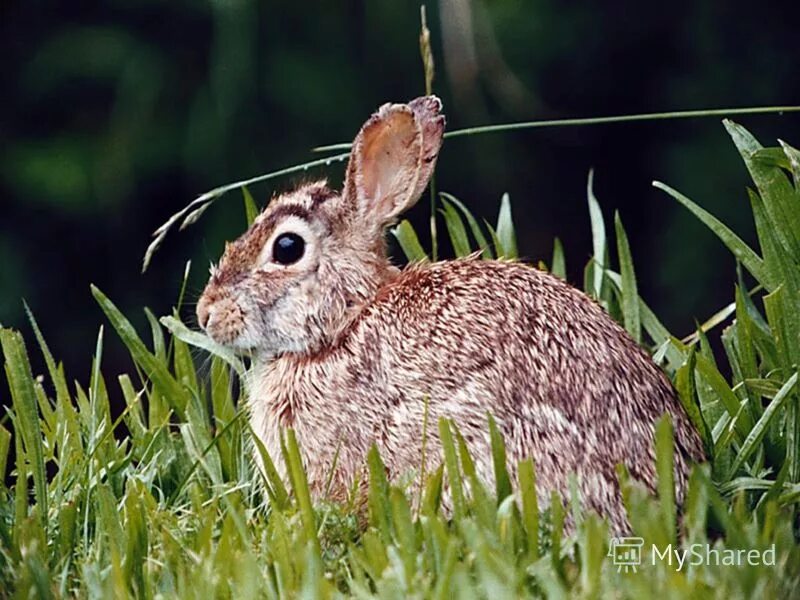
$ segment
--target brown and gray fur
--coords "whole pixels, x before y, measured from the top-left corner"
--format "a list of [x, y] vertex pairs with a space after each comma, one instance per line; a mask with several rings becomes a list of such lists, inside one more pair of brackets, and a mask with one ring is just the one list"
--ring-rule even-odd
[[[620, 462], [653, 490], [655, 484], [653, 434], [655, 420], [669, 412], [675, 427], [675, 480], [679, 500], [683, 496], [690, 462], [704, 459], [701, 444], [666, 377], [647, 355], [594, 301], [559, 279], [520, 262], [468, 259], [411, 265], [399, 271], [386, 256], [384, 228], [419, 198], [433, 171], [445, 127], [439, 99], [424, 96], [407, 104], [385, 104], [366, 122], [355, 141], [342, 193], [335, 192], [319, 181], [274, 199], [243, 237], [228, 245], [196, 308], [200, 324], [218, 342], [253, 355], [253, 366], [248, 382], [252, 427], [273, 456], [279, 456], [281, 428], [293, 427], [301, 441], [311, 489], [317, 498], [323, 494], [337, 448], [339, 453], [329, 496], [343, 500], [362, 471], [367, 450], [375, 442], [393, 479], [421, 470], [423, 418], [428, 403], [427, 473], [441, 461], [437, 423], [439, 417], [453, 418], [471, 449], [479, 474], [489, 484], [494, 481], [486, 416], [492, 413], [505, 437], [512, 478], [519, 459], [534, 457], [541, 503], [546, 504], [553, 489], [566, 497], [571, 472], [576, 475], [584, 507], [609, 517], [615, 532], [629, 529], [614, 468]], [[306, 251], [298, 262], [286, 266], [275, 263], [271, 246], [278, 235], [293, 232], [305, 239]]]

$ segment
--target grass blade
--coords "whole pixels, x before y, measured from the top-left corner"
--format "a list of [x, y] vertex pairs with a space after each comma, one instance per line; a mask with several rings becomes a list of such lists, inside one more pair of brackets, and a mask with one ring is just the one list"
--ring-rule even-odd
[[248, 227], [252, 225], [260, 212], [249, 190], [246, 186], [242, 186], [242, 191], [246, 217], [246, 222]]
[[276, 507], [281, 510], [289, 506], [289, 495], [274, 463], [264, 444], [255, 432], [252, 432], [252, 439], [255, 445], [260, 458], [264, 473], [265, 483], [269, 494]]
[[780, 139], [778, 141], [788, 161], [788, 167], [792, 173], [794, 182], [795, 190], [800, 190], [800, 150], [796, 149]]
[[[34, 381], [23, 338], [20, 333], [3, 327], [0, 331], [0, 341], [5, 359], [5, 369], [12, 398], [12, 402], [17, 419], [15, 429], [22, 439], [25, 453], [32, 466], [35, 496], [42, 527], [46, 530], [48, 523], [48, 506], [47, 483], [44, 461], [44, 453]], [[20, 463], [26, 459], [19, 454], [16, 461]]]
[[557, 236], [554, 240], [553, 253], [551, 263], [551, 273], [565, 281], [566, 279], [566, 263], [564, 251], [562, 243]]
[[483, 259], [490, 259], [494, 257], [491, 249], [491, 245], [488, 241], [478, 222], [469, 210], [460, 200], [448, 193], [442, 192], [439, 194], [443, 199], [448, 201], [455, 205], [461, 212], [469, 225], [471, 232], [481, 250]]
[[779, 167], [769, 165], [753, 159], [752, 154], [763, 148], [754, 137], [745, 129], [732, 121], [725, 119], [723, 123], [738, 149], [763, 201], [773, 229], [781, 243], [794, 257], [800, 258], [800, 200], [786, 177]]
[[505, 442], [493, 416], [489, 413], [488, 418], [493, 466], [495, 478], [497, 501], [499, 504], [512, 493], [512, 488], [507, 468], [507, 460]]
[[286, 466], [298, 505], [304, 530], [308, 541], [315, 550], [317, 557], [321, 551], [316, 527], [315, 516], [312, 505], [309, 487], [304, 468], [299, 447], [294, 430], [290, 428], [285, 431], [285, 454]]
[[440, 438], [445, 459], [445, 466], [447, 474], [447, 481], [449, 485], [451, 495], [453, 510], [453, 516], [457, 519], [463, 518], [466, 510], [462, 485], [462, 474], [460, 470], [452, 434], [452, 425], [450, 420], [441, 417], [438, 423]]
[[592, 278], [592, 292], [595, 298], [600, 299], [602, 294], [603, 270], [607, 267], [606, 262], [607, 247], [606, 246], [606, 230], [601, 208], [594, 194], [593, 187], [594, 172], [590, 169], [587, 181], [587, 198], [591, 224], [593, 247], [593, 258], [594, 264]]
[[238, 181], [215, 188], [199, 196], [193, 200], [182, 209], [173, 215], [153, 233], [153, 240], [146, 250], [142, 266], [142, 272], [146, 271], [155, 253], [163, 242], [167, 234], [179, 221], [183, 221], [182, 228], [196, 221], [203, 212], [219, 197], [230, 191], [290, 174], [305, 171], [309, 169], [321, 166], [329, 166], [334, 162], [340, 162], [345, 160], [350, 156], [348, 152], [303, 163], [244, 180]]
[[149, 352], [128, 319], [117, 308], [99, 289], [92, 285], [91, 290], [93, 295], [131, 354], [132, 358], [145, 372], [155, 385], [159, 387], [164, 397], [171, 407], [181, 419], [185, 419], [185, 407], [188, 401], [188, 394], [169, 372], [165, 364], [159, 361], [156, 356]]
[[675, 543], [677, 534], [674, 475], [673, 464], [674, 460], [673, 433], [672, 421], [669, 416], [665, 414], [657, 422], [655, 428], [655, 441], [656, 463], [658, 496], [662, 515], [663, 525], [670, 543]]
[[203, 333], [191, 330], [177, 318], [172, 316], [165, 316], [160, 319], [161, 324], [165, 327], [178, 339], [192, 346], [206, 351], [219, 358], [232, 367], [240, 377], [245, 377], [245, 367], [243, 362], [233, 351], [228, 348], [216, 343], [209, 337]]
[[762, 259], [736, 234], [715, 217], [679, 192], [660, 182], [654, 181], [653, 186], [667, 193], [689, 210], [710, 229], [714, 232], [751, 274], [764, 286], [771, 289], [770, 282], [765, 271]]
[[637, 343], [641, 343], [641, 323], [639, 309], [639, 299], [631, 252], [627, 236], [618, 213], [615, 213], [615, 222], [622, 288], [622, 307], [625, 327]]
[[791, 398], [791, 394], [798, 381], [798, 373], [796, 373], [785, 382], [763, 413], [759, 420], [752, 428], [742, 444], [730, 468], [729, 478], [732, 478], [743, 464], [746, 462], [761, 443], [771, 424], [774, 419], [781, 414], [778, 410], [782, 409], [787, 400]]
[[465, 440], [459, 431], [455, 428], [455, 436], [460, 463], [462, 467], [462, 471], [469, 485], [470, 495], [470, 503], [473, 513], [481, 525], [485, 527], [491, 527], [494, 521], [495, 513], [495, 508], [489, 498], [483, 483], [479, 478], [476, 469]]
[[1, 425], [0, 426], [0, 473], [3, 477], [3, 481], [0, 486], [6, 487], [5, 478], [8, 457], [12, 435], [11, 432]]
[[391, 231], [395, 238], [396, 238], [409, 262], [420, 262], [430, 260], [422, 246], [413, 227], [409, 221], [404, 219], [395, 227]]
[[503, 257], [512, 259], [516, 259], [518, 255], [517, 243], [511, 210], [510, 198], [508, 193], [504, 193], [502, 197], [501, 202], [496, 229], [495, 229], [497, 237], [503, 249]]
[[386, 473], [386, 468], [374, 443], [367, 454], [367, 464], [369, 471], [369, 484], [368, 495], [369, 511], [372, 525], [379, 531], [383, 540], [387, 544], [391, 543], [391, 506], [389, 498], [389, 485]]
[[696, 357], [697, 371], [714, 391], [730, 416], [732, 418], [736, 419], [735, 427], [738, 434], [743, 439], [749, 434], [752, 424], [748, 412], [743, 411], [738, 397], [731, 389], [725, 379], [714, 364], [709, 359], [699, 353]]
[[540, 557], [539, 546], [539, 515], [538, 498], [536, 490], [536, 484], [535, 469], [532, 458], [527, 458], [519, 463], [518, 467], [519, 487], [519, 493], [521, 497], [523, 522], [525, 530], [525, 538], [527, 542], [528, 562], [535, 562]]
[[62, 371], [57, 367], [56, 363], [33, 314], [27, 303], [23, 302], [24, 308], [36, 338], [47, 367], [52, 382], [55, 388], [57, 401], [60, 403], [69, 401], [69, 394], [66, 380]]
[[463, 222], [461, 216], [452, 203], [443, 197], [443, 202], [444, 208], [439, 210], [444, 217], [451, 243], [457, 257], [463, 257], [469, 255], [472, 251], [465, 227]]
[[700, 434], [707, 457], [713, 458], [713, 440], [706, 421], [703, 417], [696, 395], [695, 386], [696, 350], [692, 347], [685, 362], [677, 371], [675, 377], [675, 387], [678, 392], [681, 403], [694, 427]]

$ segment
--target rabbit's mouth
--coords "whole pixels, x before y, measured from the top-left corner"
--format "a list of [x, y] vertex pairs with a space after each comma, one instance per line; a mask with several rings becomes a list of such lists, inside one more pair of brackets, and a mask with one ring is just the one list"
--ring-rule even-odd
[[279, 329], [274, 309], [277, 302], [273, 302], [268, 305], [249, 306], [228, 297], [222, 297], [210, 302], [201, 300], [197, 308], [199, 324], [213, 341], [232, 350], [238, 354], [265, 357], [273, 356], [288, 349], [296, 350], [303, 346]]
[[214, 342], [231, 348], [235, 350], [250, 350], [254, 345], [246, 338], [253, 337], [247, 335], [247, 315], [239, 303], [228, 297], [210, 299], [204, 296], [197, 305], [198, 323]]

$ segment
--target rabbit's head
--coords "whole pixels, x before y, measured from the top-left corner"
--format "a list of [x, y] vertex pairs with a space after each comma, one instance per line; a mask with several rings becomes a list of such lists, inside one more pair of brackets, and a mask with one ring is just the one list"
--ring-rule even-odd
[[211, 267], [211, 277], [196, 307], [199, 323], [216, 342], [239, 350], [268, 355], [321, 350], [345, 330], [383, 283], [395, 273], [386, 256], [384, 230], [397, 216], [416, 202], [430, 179], [442, 140], [444, 122], [439, 99], [429, 95], [404, 104], [385, 104], [365, 123], [353, 144], [342, 193], [329, 189], [324, 181], [306, 185], [274, 199], [242, 237], [227, 246], [219, 264]]

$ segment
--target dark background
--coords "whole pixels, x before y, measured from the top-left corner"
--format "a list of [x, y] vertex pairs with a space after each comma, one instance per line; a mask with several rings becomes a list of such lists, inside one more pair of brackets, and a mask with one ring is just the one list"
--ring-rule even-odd
[[[190, 301], [201, 292], [209, 262], [245, 227], [240, 193], [226, 195], [192, 229], [169, 236], [147, 275], [140, 275], [141, 260], [151, 232], [194, 196], [213, 187], [311, 159], [310, 147], [351, 140], [363, 121], [381, 102], [407, 100], [425, 91], [418, 46], [419, 4], [381, 0], [338, 2], [171, 1], [121, 0], [114, 2], [5, 2], [0, 9], [0, 50], [3, 78], [0, 114], [0, 323], [24, 329], [30, 347], [33, 343], [20, 300], [28, 300], [56, 356], [64, 360], [69, 378], [87, 379], [98, 327], [105, 319], [89, 293], [90, 282], [99, 285], [145, 333], [144, 306], [166, 315], [174, 302], [186, 260], [193, 259]], [[676, 1], [671, 3], [441, 0], [427, 5], [437, 69], [434, 91], [443, 98], [450, 129], [489, 123], [686, 109], [800, 103], [799, 60], [800, 2]], [[453, 139], [444, 146], [437, 175], [439, 188], [457, 195], [480, 216], [494, 220], [502, 192], [510, 192], [521, 251], [527, 258], [549, 260], [555, 234], [564, 240], [571, 282], [580, 284], [591, 244], [585, 189], [588, 169], [595, 167], [595, 189], [610, 227], [614, 208], [620, 210], [632, 244], [641, 293], [674, 333], [682, 335], [732, 297], [734, 265], [723, 246], [684, 210], [649, 183], [659, 178], [687, 194], [751, 241], [753, 234], [745, 188], [750, 180], [718, 118], [536, 130]], [[800, 146], [800, 114], [739, 117], [768, 146], [779, 137]], [[108, 377], [130, 368], [115, 334], [109, 334], [104, 367]], [[251, 189], [260, 202], [297, 181], [286, 177]], [[425, 226], [430, 205], [424, 199], [409, 215], [420, 227]], [[339, 183], [342, 167], [320, 171]]]

